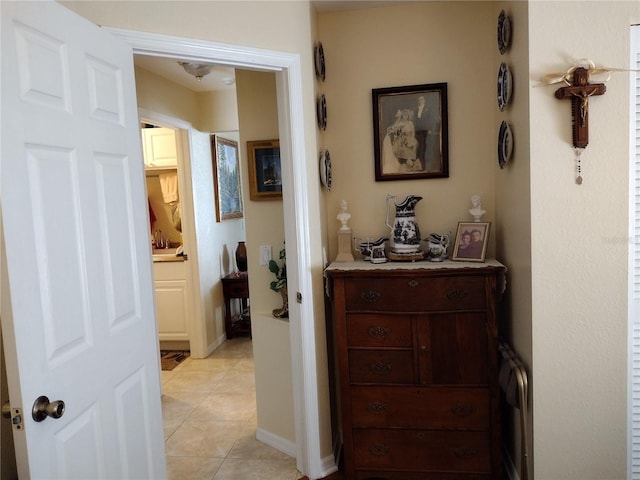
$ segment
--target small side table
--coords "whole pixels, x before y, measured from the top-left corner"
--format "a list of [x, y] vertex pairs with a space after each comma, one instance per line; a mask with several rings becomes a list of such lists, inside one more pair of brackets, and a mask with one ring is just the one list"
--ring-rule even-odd
[[[225, 305], [225, 327], [227, 339], [232, 339], [235, 334], [247, 334], [251, 337], [251, 322], [248, 307], [249, 294], [248, 277], [247, 272], [237, 272], [222, 277], [223, 293]], [[240, 315], [232, 315], [231, 308], [231, 299], [240, 299], [242, 309]]]

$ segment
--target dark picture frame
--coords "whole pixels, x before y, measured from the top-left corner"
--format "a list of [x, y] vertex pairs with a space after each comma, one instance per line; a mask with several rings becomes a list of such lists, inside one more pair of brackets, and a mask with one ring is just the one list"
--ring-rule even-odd
[[484, 262], [490, 233], [491, 224], [488, 222], [459, 222], [457, 229], [452, 257], [452, 260], [463, 261], [467, 261]]
[[215, 135], [211, 135], [212, 154], [213, 176], [216, 216], [216, 222], [243, 217], [243, 210], [240, 177], [238, 150], [238, 146], [237, 142]]
[[255, 201], [266, 200], [282, 199], [282, 177], [279, 139], [272, 140], [252, 141], [247, 142], [247, 151], [250, 193], [250, 199]]
[[401, 180], [428, 178], [441, 178], [449, 176], [448, 142], [448, 116], [447, 83], [442, 83], [372, 89], [374, 143], [375, 181]]

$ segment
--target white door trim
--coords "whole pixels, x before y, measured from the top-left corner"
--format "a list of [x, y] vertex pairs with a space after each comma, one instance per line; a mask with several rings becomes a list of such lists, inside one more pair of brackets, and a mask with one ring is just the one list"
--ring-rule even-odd
[[[184, 233], [183, 242], [190, 261], [186, 262], [188, 279], [190, 283], [190, 290], [193, 313], [187, 320], [188, 324], [190, 350], [195, 358], [204, 358], [210, 353], [206, 340], [204, 307], [200, 295], [201, 287], [199, 273], [199, 258], [197, 247], [191, 176], [191, 149], [190, 140], [193, 127], [191, 123], [186, 121], [142, 108], [138, 108], [139, 117], [141, 121], [147, 121], [164, 127], [176, 129], [176, 139], [179, 152], [178, 158], [179, 174], [179, 191], [182, 192], [181, 213]], [[188, 154], [189, 160], [185, 160]]]
[[158, 34], [104, 27], [108, 31], [121, 38], [131, 45], [135, 54], [180, 58], [189, 61], [206, 61], [238, 68], [256, 69], [276, 72], [281, 152], [284, 182], [294, 187], [285, 192], [283, 205], [284, 209], [285, 240], [297, 265], [291, 265], [289, 271], [290, 297], [299, 292], [309, 301], [299, 304], [288, 302], [299, 309], [299, 319], [293, 314], [290, 324], [292, 359], [294, 418], [296, 438], [297, 469], [312, 478], [318, 478], [324, 475], [322, 467], [317, 390], [317, 373], [313, 302], [310, 248], [307, 190], [307, 167], [305, 162], [292, 162], [293, 158], [306, 159], [303, 120], [303, 100], [300, 56], [295, 54]]

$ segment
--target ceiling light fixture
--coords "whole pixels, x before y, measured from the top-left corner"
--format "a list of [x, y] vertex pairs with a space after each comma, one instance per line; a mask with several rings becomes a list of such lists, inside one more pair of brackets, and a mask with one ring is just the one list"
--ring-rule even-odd
[[183, 67], [186, 72], [194, 76], [199, 82], [202, 78], [202, 77], [210, 73], [214, 65], [209, 64], [205, 64], [193, 63], [179, 61], [178, 63]]

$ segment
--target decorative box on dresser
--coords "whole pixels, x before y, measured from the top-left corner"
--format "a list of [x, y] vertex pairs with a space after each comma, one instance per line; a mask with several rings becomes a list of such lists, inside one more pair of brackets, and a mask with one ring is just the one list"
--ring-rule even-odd
[[498, 381], [498, 322], [496, 305], [504, 287], [504, 266], [493, 259], [482, 263], [464, 262], [371, 264], [367, 262], [333, 263], [326, 269], [327, 289], [332, 307], [332, 348], [337, 358], [338, 382], [345, 478], [357, 480], [375, 479], [398, 480], [494, 480], [502, 477], [500, 429], [500, 391]]

